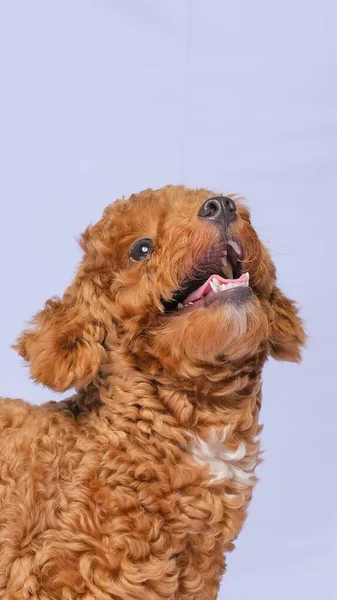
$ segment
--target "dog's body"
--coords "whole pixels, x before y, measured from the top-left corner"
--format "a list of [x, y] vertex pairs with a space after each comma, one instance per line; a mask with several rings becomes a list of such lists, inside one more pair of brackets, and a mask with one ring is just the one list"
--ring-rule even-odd
[[[32, 406], [19, 400], [0, 400], [0, 598], [12, 600], [215, 600], [224, 568], [223, 553], [230, 550], [242, 526], [255, 481], [254, 471], [259, 460], [258, 421], [261, 398], [261, 371], [267, 356], [298, 361], [304, 334], [294, 306], [276, 287], [274, 265], [250, 224], [248, 210], [228, 197], [212, 197], [211, 192], [170, 186], [156, 192], [149, 190], [107, 208], [100, 222], [82, 236], [84, 258], [75, 280], [62, 299], [51, 300], [19, 339], [16, 347], [31, 367], [31, 377], [59, 392], [74, 386], [78, 393], [63, 402]], [[216, 290], [212, 273], [218, 275]], [[245, 272], [250, 271], [250, 288]]]

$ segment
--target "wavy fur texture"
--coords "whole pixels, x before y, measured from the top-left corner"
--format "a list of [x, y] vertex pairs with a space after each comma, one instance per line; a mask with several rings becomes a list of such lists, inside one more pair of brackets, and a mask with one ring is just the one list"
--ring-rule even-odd
[[[256, 479], [254, 471], [259, 461], [259, 419], [262, 367], [268, 356], [283, 360], [298, 361], [305, 337], [295, 304], [277, 288], [275, 266], [251, 225], [249, 212], [236, 197], [238, 217], [226, 233], [241, 244], [244, 254], [242, 269], [249, 272], [253, 294], [249, 300], [240, 304], [220, 303], [183, 314], [163, 314], [163, 300], [169, 300], [181, 282], [221, 241], [223, 231], [198, 217], [198, 209], [213, 193], [205, 189], [191, 190], [181, 186], [169, 186], [157, 191], [148, 190], [111, 204], [104, 212], [102, 219], [81, 236], [83, 259], [74, 280], [62, 298], [51, 298], [14, 345], [29, 366], [32, 379], [60, 392], [74, 387], [77, 393], [66, 400], [34, 406], [20, 400], [0, 399], [0, 599], [12, 600], [215, 600], [225, 568], [224, 554], [232, 549], [243, 524]], [[153, 251], [149, 259], [134, 264], [129, 258], [129, 249], [138, 238], [153, 238]]]

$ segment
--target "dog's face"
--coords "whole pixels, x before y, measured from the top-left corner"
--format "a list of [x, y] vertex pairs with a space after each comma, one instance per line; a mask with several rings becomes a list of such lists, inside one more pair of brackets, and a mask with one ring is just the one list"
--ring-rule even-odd
[[121, 344], [142, 361], [156, 360], [165, 368], [187, 378], [205, 366], [242, 361], [256, 355], [271, 354], [277, 358], [295, 361], [300, 359], [300, 348], [304, 341], [304, 333], [294, 305], [276, 286], [276, 272], [268, 252], [260, 241], [251, 224], [248, 210], [235, 198], [217, 196], [206, 190], [190, 190], [183, 187], [169, 186], [157, 191], [147, 190], [126, 200], [118, 201], [106, 209], [101, 220], [85, 232], [81, 240], [84, 258], [74, 282], [67, 291], [63, 299], [49, 301], [44, 311], [38, 314], [31, 329], [22, 334], [17, 345], [20, 354], [31, 363], [31, 373], [34, 378], [57, 390], [88, 384], [104, 361], [106, 344]]

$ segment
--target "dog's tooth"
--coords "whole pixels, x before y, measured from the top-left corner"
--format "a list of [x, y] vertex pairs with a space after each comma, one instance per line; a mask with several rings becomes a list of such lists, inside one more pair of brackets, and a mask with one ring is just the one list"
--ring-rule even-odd
[[242, 275], [242, 282], [243, 286], [248, 287], [249, 287], [249, 273], [247, 272]]
[[178, 310], [182, 309], [183, 308], [183, 304], [182, 303], [178, 303], [177, 308], [178, 306]]
[[210, 281], [210, 285], [212, 289], [213, 292], [216, 293], [219, 291], [219, 284], [218, 282], [215, 278]]
[[228, 279], [232, 279], [233, 277], [233, 270], [231, 265], [227, 259], [225, 258], [226, 259], [222, 259], [222, 271], [226, 278]]
[[227, 278], [229, 279], [233, 279], [233, 269], [231, 264], [229, 263], [228, 262], [227, 271]]
[[228, 241], [227, 244], [231, 246], [240, 257], [241, 254], [241, 249], [240, 245], [236, 242], [232, 240]]
[[193, 305], [193, 302], [189, 302], [189, 305]]

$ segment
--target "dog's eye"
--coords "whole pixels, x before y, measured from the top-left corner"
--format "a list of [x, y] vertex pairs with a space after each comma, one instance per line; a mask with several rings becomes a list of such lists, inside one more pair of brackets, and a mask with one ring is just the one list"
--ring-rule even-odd
[[139, 240], [134, 243], [129, 252], [129, 256], [131, 261], [136, 262], [144, 260], [149, 258], [153, 245], [152, 240], [148, 238], [144, 238]]

